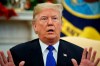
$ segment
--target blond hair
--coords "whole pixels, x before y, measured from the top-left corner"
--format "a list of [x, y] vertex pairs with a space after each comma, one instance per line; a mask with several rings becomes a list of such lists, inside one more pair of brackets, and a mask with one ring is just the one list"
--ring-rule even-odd
[[59, 11], [62, 17], [62, 12], [63, 8], [61, 4], [57, 4], [49, 3], [39, 3], [41, 4], [37, 4], [34, 8], [33, 15], [33, 20], [36, 20], [36, 15], [42, 11], [44, 9], [49, 8]]

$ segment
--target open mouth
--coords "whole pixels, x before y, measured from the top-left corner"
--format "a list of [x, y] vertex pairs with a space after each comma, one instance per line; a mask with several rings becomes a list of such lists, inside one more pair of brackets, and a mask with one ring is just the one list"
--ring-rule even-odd
[[52, 29], [50, 29], [46, 32], [54, 32], [54, 30]]

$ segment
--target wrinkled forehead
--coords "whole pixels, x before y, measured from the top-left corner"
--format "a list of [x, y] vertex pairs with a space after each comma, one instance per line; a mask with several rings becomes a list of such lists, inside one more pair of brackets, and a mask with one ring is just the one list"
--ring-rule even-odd
[[40, 10], [42, 11], [37, 14], [38, 15], [41, 16], [39, 15], [44, 16], [60, 16], [60, 12], [57, 10], [48, 8], [46, 9]]
[[61, 4], [57, 4], [47, 3], [41, 3], [43, 4], [38, 4], [38, 5], [34, 7], [33, 16], [34, 21], [36, 18], [37, 13], [38, 14], [45, 9], [49, 8], [52, 9], [59, 11], [59, 12], [62, 16], [62, 12], [63, 8]]

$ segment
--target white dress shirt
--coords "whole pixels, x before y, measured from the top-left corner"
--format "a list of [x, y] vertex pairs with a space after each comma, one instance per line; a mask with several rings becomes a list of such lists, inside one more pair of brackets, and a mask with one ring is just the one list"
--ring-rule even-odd
[[[40, 40], [39, 40], [42, 52], [44, 62], [44, 66], [46, 66], [46, 58], [49, 51], [50, 50], [47, 50], [48, 45], [44, 43]], [[55, 59], [55, 60], [57, 64], [57, 56], [59, 44], [59, 40], [56, 44], [52, 45], [55, 49], [54, 51], [53, 49], [53, 55]]]

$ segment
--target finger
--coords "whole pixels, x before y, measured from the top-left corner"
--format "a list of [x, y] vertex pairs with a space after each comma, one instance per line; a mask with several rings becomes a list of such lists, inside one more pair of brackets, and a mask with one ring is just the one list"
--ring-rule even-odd
[[25, 62], [26, 61], [21, 61], [19, 64], [19, 66], [24, 66]]
[[90, 47], [89, 50], [87, 57], [87, 58], [89, 61], [91, 57], [92, 47]]
[[95, 52], [94, 50], [93, 55], [91, 59], [91, 62], [94, 62], [96, 55], [96, 50]]
[[83, 51], [82, 58], [81, 60], [86, 59], [87, 49], [86, 47]]
[[5, 64], [7, 63], [7, 59], [6, 56], [5, 56], [3, 51], [1, 51], [1, 55], [3, 60]]
[[100, 58], [98, 58], [94, 64], [94, 66], [97, 66], [100, 61]]
[[78, 66], [78, 64], [76, 60], [75, 59], [71, 59], [72, 62], [74, 66]]
[[0, 54], [0, 65], [3, 66], [4, 66], [4, 63], [1, 55], [1, 51]]
[[7, 51], [8, 57], [8, 61], [10, 62], [14, 62], [10, 51]]

